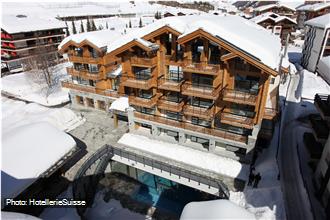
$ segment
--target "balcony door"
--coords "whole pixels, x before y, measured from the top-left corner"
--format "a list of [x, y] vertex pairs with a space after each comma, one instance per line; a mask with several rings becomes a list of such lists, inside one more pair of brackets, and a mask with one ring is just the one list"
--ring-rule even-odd
[[235, 74], [235, 81], [234, 88], [235, 90], [249, 93], [257, 95], [259, 88], [259, 82], [260, 78], [259, 77], [245, 76], [237, 74], [236, 76]]
[[203, 75], [192, 73], [192, 82], [193, 86], [200, 87], [198, 86], [205, 87], [212, 87], [213, 85], [213, 76]]
[[190, 97], [189, 102], [190, 105], [203, 108], [210, 108], [213, 104], [213, 100], [206, 99], [198, 97]]

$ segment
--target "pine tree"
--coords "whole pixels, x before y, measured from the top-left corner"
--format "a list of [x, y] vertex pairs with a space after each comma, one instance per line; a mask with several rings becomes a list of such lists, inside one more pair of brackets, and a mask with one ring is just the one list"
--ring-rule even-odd
[[80, 33], [81, 33], [85, 32], [82, 20], [81, 22]]
[[142, 19], [140, 18], [139, 22], [139, 26], [140, 28], [143, 27], [142, 23]]
[[92, 18], [91, 25], [91, 29], [92, 31], [96, 31], [97, 29], [97, 28], [93, 19]]
[[131, 20], [129, 20], [129, 26], [128, 24], [129, 28], [132, 28]]
[[109, 29], [108, 24], [108, 22], [106, 22], [106, 29]]
[[87, 20], [86, 26], [87, 32], [90, 32], [92, 28], [91, 29], [91, 24], [89, 18]]
[[75, 34], [77, 33], [74, 21], [72, 21], [72, 33]]

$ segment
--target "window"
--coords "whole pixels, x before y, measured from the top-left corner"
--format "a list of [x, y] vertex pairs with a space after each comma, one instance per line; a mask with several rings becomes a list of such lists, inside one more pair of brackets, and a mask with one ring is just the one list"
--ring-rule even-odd
[[138, 92], [138, 97], [142, 98], [149, 99], [153, 97], [153, 93], [152, 89], [148, 90], [144, 90], [140, 89]]
[[191, 117], [191, 122], [192, 124], [201, 126], [206, 127], [211, 127], [211, 122], [209, 121], [204, 120], [197, 117], [193, 117], [195, 116]]
[[182, 67], [178, 66], [174, 66], [170, 65], [169, 67], [168, 65], [168, 79], [173, 81], [177, 81], [177, 82], [182, 80], [183, 76]]
[[167, 111], [163, 111], [166, 118], [172, 119], [180, 121], [182, 120], [182, 114], [178, 112]]
[[190, 97], [189, 101], [190, 105], [198, 107], [207, 108], [211, 107], [213, 104], [213, 100], [205, 99], [198, 97]]
[[275, 82], [275, 78], [272, 77], [270, 80], [270, 84], [274, 84]]
[[97, 73], [99, 71], [98, 66], [97, 64], [89, 64], [89, 69], [88, 67], [89, 71], [89, 72], [93, 73]]
[[137, 111], [141, 113], [153, 115], [155, 111], [155, 108], [147, 108], [139, 106], [134, 106], [134, 107], [136, 110]]
[[241, 91], [254, 94], [257, 94], [259, 89], [259, 77], [245, 76], [237, 74], [236, 76], [235, 74], [235, 84], [234, 86], [235, 90]]
[[194, 74], [193, 72], [192, 77], [192, 84], [196, 86], [205, 86], [212, 87], [213, 85], [213, 76], [203, 76], [199, 74]]
[[255, 116], [254, 107], [254, 106], [245, 105], [233, 103], [232, 102], [231, 107], [232, 113], [237, 115], [253, 118]]
[[74, 48], [74, 52], [75, 56], [77, 56], [82, 57], [83, 55], [83, 49], [81, 48]]
[[135, 74], [136, 79], [145, 80], [147, 80], [151, 78], [151, 69], [149, 68], [133, 67], [133, 71]]
[[181, 93], [177, 92], [170, 91], [168, 92], [164, 95], [167, 101], [175, 102], [177, 103], [181, 102], [183, 98], [182, 99]]

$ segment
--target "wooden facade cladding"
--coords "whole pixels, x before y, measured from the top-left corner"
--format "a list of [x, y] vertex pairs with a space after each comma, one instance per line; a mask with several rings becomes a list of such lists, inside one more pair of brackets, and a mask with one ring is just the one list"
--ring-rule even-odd
[[72, 76], [76, 76], [80, 77], [84, 79], [91, 80], [100, 80], [105, 78], [105, 75], [103, 71], [94, 72], [92, 73], [87, 70], [76, 70], [72, 67], [67, 67], [67, 73], [71, 75]]
[[122, 86], [123, 86], [140, 89], [148, 90], [154, 87], [157, 87], [156, 77], [153, 77], [149, 79], [145, 80], [137, 79], [136, 77], [132, 77], [125, 75], [127, 76], [123, 76], [121, 82]]
[[129, 102], [131, 105], [143, 107], [148, 108], [153, 108], [157, 103], [157, 101], [160, 95], [158, 94], [155, 95], [149, 99], [147, 98], [143, 98], [131, 95], [129, 97]]
[[211, 120], [214, 118], [215, 112], [215, 106], [212, 106], [208, 108], [199, 107], [197, 106], [193, 106], [188, 104], [183, 107], [183, 112], [185, 115], [197, 117], [202, 118], [207, 120]]
[[257, 97], [257, 95], [252, 94], [245, 92], [239, 91], [232, 89], [224, 89], [223, 94], [223, 100], [226, 101], [240, 104], [253, 105], [253, 106], [256, 105]]
[[174, 112], [181, 112], [185, 103], [183, 100], [179, 102], [178, 103], [169, 101], [165, 99], [160, 98], [158, 101], [157, 106], [159, 109], [166, 110]]
[[182, 94], [184, 95], [198, 97], [208, 99], [217, 100], [222, 91], [222, 85], [217, 85], [217, 87], [211, 87], [200, 85], [200, 86], [192, 84], [191, 82], [185, 82], [182, 86]]
[[183, 67], [183, 71], [187, 72], [191, 72], [203, 74], [207, 74], [217, 76], [217, 75], [222, 73], [223, 70], [220, 70], [220, 66], [218, 65], [213, 64], [209, 64], [206, 62], [201, 62], [199, 63], [193, 62], [190, 60], [185, 59], [182, 66]]
[[118, 98], [119, 96], [117, 92], [113, 90], [109, 89], [99, 89], [95, 87], [87, 85], [79, 84], [74, 83], [70, 81], [61, 81], [62, 87], [79, 91], [84, 92], [97, 94], [111, 97], [115, 97]]
[[164, 77], [166, 76], [162, 76], [158, 78], [158, 89], [160, 89], [172, 91], [177, 92], [181, 92], [181, 87], [184, 81], [183, 79], [179, 80], [173, 80], [166, 78]]
[[131, 64], [132, 66], [136, 66], [149, 68], [153, 67], [157, 65], [157, 57], [152, 58], [142, 57], [134, 56], [130, 58]]

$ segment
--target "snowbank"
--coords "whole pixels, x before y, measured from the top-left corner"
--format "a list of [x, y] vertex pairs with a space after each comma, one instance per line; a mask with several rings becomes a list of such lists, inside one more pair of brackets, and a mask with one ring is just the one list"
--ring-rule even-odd
[[47, 106], [52, 106], [59, 105], [63, 103], [69, 102], [68, 90], [61, 88], [60, 81], [63, 78], [67, 77], [66, 66], [72, 65], [68, 63], [64, 63], [58, 65], [54, 67], [54, 71], [53, 76], [56, 83], [50, 90], [41, 74], [43, 73], [27, 72], [19, 73], [3, 77], [0, 80], [2, 87], [2, 91], [11, 95], [17, 98], [31, 102], [39, 103], [39, 104]]
[[192, 202], [187, 204], [184, 208], [182, 214], [181, 212], [180, 220], [203, 219], [255, 219], [254, 215], [245, 209], [227, 200], [212, 200], [214, 201], [196, 202]]
[[9, 212], [1, 211], [1, 219], [8, 219], [25, 220], [40, 220], [42, 219], [33, 216], [21, 213], [13, 212]]
[[134, 148], [177, 161], [187, 164], [191, 166], [203, 169], [223, 175], [235, 178], [246, 180], [248, 171], [248, 166], [242, 164], [235, 160], [219, 156], [212, 153], [204, 152], [187, 147], [179, 145], [151, 139], [147, 137], [129, 133], [125, 133], [118, 142], [118, 143]]
[[126, 112], [126, 110], [129, 106], [128, 99], [127, 97], [121, 97], [117, 99], [111, 104], [111, 105], [109, 109], [111, 110], [115, 110], [119, 111]]
[[13, 198], [20, 193], [30, 185], [43, 173], [51, 167], [66, 154], [76, 146], [76, 144], [72, 137], [56, 128], [48, 123], [42, 122], [18, 127], [14, 130], [5, 133], [2, 137], [2, 156], [1, 179], [2, 189], [1, 194], [2, 198]]
[[2, 127], [6, 129], [1, 130], [3, 134], [12, 130], [14, 130], [18, 127], [39, 122], [47, 122], [51, 124], [57, 128], [64, 131], [69, 131], [73, 129], [82, 124], [84, 120], [76, 115], [72, 110], [65, 108], [50, 108], [33, 103], [27, 104], [21, 101], [17, 101], [3, 97], [1, 98], [2, 108]]

